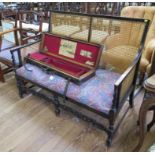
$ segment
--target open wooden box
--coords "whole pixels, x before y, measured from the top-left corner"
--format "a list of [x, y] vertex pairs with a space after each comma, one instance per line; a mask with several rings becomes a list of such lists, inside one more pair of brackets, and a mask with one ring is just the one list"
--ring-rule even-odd
[[69, 78], [70, 80], [75, 82], [79, 84], [79, 83], [84, 81], [95, 75], [95, 70], [99, 62], [99, 60], [101, 53], [101, 46], [80, 41], [66, 38], [51, 34], [47, 33], [45, 33], [42, 38], [39, 51], [32, 54], [29, 54], [25, 59], [26, 62], [31, 63], [35, 63], [36, 65], [40, 65], [46, 67], [52, 71], [57, 74], [63, 75], [65, 78]]

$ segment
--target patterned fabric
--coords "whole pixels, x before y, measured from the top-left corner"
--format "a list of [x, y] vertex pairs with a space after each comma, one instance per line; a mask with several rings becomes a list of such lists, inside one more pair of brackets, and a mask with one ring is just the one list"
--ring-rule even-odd
[[[104, 113], [108, 113], [112, 105], [113, 96], [114, 90], [114, 84], [116, 81], [120, 76], [120, 74], [109, 71], [108, 70], [98, 69], [95, 76], [80, 85], [77, 85], [71, 82], [69, 84], [66, 96], [91, 108]], [[57, 75], [48, 74], [46, 73], [41, 69], [40, 68], [30, 64], [25, 64], [26, 67], [22, 67], [17, 70], [17, 75], [18, 75], [33, 82], [37, 83], [43, 86], [44, 87], [48, 88], [53, 91], [60, 93], [60, 94], [64, 94], [64, 92], [67, 80]]]

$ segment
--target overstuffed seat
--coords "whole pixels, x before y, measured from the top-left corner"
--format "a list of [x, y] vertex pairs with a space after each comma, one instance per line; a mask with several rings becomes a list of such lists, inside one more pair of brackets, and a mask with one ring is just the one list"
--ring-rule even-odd
[[[120, 74], [111, 71], [100, 69], [98, 69], [95, 76], [84, 83], [80, 85], [77, 85], [71, 82], [68, 87], [68, 89], [66, 95], [67, 97], [85, 105], [98, 111], [103, 112], [108, 114], [111, 108], [114, 92], [114, 84], [120, 76]], [[17, 70], [17, 75], [23, 77], [23, 78], [31, 81], [51, 90], [61, 94], [63, 95], [64, 93], [67, 80], [60, 76], [46, 73], [40, 68], [36, 66], [30, 64], [26, 64], [25, 63], [26, 67], [22, 67]], [[27, 68], [28, 70], [25, 69]]]
[[[103, 54], [105, 57], [102, 57], [104, 62], [104, 64], [106, 67], [110, 67], [110, 66], [115, 70], [116, 70], [121, 73], [122, 71], [123, 70], [124, 70], [132, 63], [138, 49], [137, 47], [127, 45], [123, 45], [121, 46], [117, 46], [111, 49], [106, 50], [105, 53], [106, 51], [105, 55]], [[108, 60], [108, 63], [107, 61], [105, 60]], [[114, 67], [117, 66], [117, 68]], [[107, 64], [105, 63], [107, 62]]]
[[[117, 35], [109, 36], [111, 37], [107, 38], [105, 45], [107, 49], [103, 54], [104, 59], [102, 60], [100, 65], [103, 65], [103, 63], [107, 64], [110, 61], [113, 66], [121, 72], [129, 65], [129, 61], [124, 61], [127, 59], [127, 55], [134, 54], [136, 50], [132, 50], [137, 48], [137, 44], [136, 43], [139, 37], [139, 32], [141, 31], [141, 27], [138, 28], [140, 29], [132, 29], [130, 34], [131, 36], [131, 38], [124, 37]], [[149, 72], [152, 60], [152, 53], [154, 52], [155, 44], [155, 38], [154, 40], [155, 34], [154, 28], [155, 18], [154, 19], [155, 11], [155, 7], [143, 6], [130, 6], [122, 9], [121, 14], [122, 17], [139, 18], [149, 19], [151, 21], [150, 24], [149, 29], [147, 35], [143, 52], [143, 54], [140, 65], [140, 69], [141, 75], [145, 75], [146, 70], [148, 74]], [[122, 50], [121, 45], [125, 46], [129, 43], [132, 46], [131, 50], [127, 50], [123, 52], [125, 53], [122, 55]], [[125, 26], [125, 24], [121, 26], [122, 32], [130, 30], [130, 25], [126, 24]], [[133, 33], [135, 35], [137, 35], [137, 40], [131, 40], [133, 39], [132, 37]], [[129, 41], [128, 43], [124, 41], [126, 40], [127, 41], [129, 38]], [[118, 53], [114, 55], [116, 56], [111, 56], [115, 53]], [[132, 56], [130, 60], [131, 62], [132, 60]], [[116, 49], [117, 46], [117, 51], [115, 51]], [[121, 66], [120, 64], [121, 61]], [[121, 59], [120, 57], [121, 55]]]

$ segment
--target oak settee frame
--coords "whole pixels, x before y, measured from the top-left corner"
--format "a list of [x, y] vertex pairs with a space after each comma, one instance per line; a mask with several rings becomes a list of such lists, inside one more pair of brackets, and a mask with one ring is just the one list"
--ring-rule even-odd
[[[23, 64], [21, 57], [21, 49], [27, 47], [36, 43], [38, 43], [38, 41], [36, 42], [17, 47], [11, 50], [14, 67], [15, 74], [17, 82], [17, 86], [19, 90], [19, 93], [20, 97], [24, 97], [23, 96], [26, 92], [30, 92], [34, 94], [35, 95], [42, 97], [54, 104], [55, 108], [55, 113], [58, 115], [60, 112], [60, 108], [64, 109], [73, 113], [77, 116], [86, 121], [91, 122], [99, 128], [103, 130], [107, 133], [108, 137], [106, 142], [107, 146], [110, 146], [112, 142], [112, 139], [117, 130], [126, 114], [129, 109], [129, 107], [125, 112], [120, 121], [115, 126], [115, 121], [119, 112], [123, 106], [129, 96], [129, 103], [130, 107], [133, 107], [133, 103], [135, 86], [138, 72], [139, 64], [142, 53], [143, 47], [149, 24], [148, 20], [141, 19], [127, 18], [110, 16], [96, 15], [90, 15], [84, 14], [92, 18], [94, 17], [116, 19], [127, 21], [143, 22], [145, 25], [143, 36], [141, 40], [141, 44], [139, 48], [135, 58], [133, 62], [128, 68], [120, 77], [116, 82], [114, 86], [113, 102], [109, 114], [104, 113], [91, 108], [72, 99], [67, 97], [65, 98], [68, 102], [69, 101], [94, 113], [108, 120], [109, 124], [108, 128], [106, 126], [87, 116], [78, 111], [72, 109], [72, 108], [60, 103], [59, 101], [59, 97], [60, 97], [64, 98], [64, 96], [49, 89], [40, 85], [40, 84], [31, 81], [20, 76], [16, 73], [17, 69], [24, 65]], [[26, 82], [27, 83], [28, 82], [35, 86], [37, 86], [53, 94], [54, 95], [50, 97], [40, 92], [36, 91], [31, 87], [33, 86], [27, 87], [25, 83]], [[18, 53], [19, 60], [19, 64], [16, 64], [15, 61], [14, 52], [17, 51]], [[130, 86], [126, 88], [124, 93], [124, 87], [126, 83], [128, 83], [130, 78], [132, 79], [130, 82]], [[84, 15], [80, 13], [76, 13], [77, 16], [77, 14], [82, 15]]]

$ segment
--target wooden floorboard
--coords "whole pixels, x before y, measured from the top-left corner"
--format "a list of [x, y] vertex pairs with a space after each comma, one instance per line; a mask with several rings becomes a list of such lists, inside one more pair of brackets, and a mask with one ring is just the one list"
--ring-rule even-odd
[[[0, 151], [61, 151], [126, 151], [131, 151], [137, 143], [138, 139], [138, 128], [136, 124], [139, 109], [143, 95], [143, 91], [138, 95], [135, 100], [135, 104], [134, 108], [129, 110], [129, 112], [117, 132], [114, 138], [112, 147], [108, 149], [105, 145], [105, 142], [107, 137], [104, 131], [100, 130], [88, 123], [81, 120], [77, 118], [73, 115], [63, 110], [59, 117], [55, 117], [54, 109], [52, 105], [43, 99], [30, 95], [27, 96], [22, 99], [18, 97], [18, 91], [16, 87], [16, 81], [11, 73], [6, 83], [0, 83]], [[155, 127], [153, 127], [150, 132], [146, 136], [144, 144], [141, 151], [146, 151], [151, 144], [155, 142]], [[151, 112], [147, 119], [150, 120]], [[126, 107], [128, 104], [126, 102]]]

